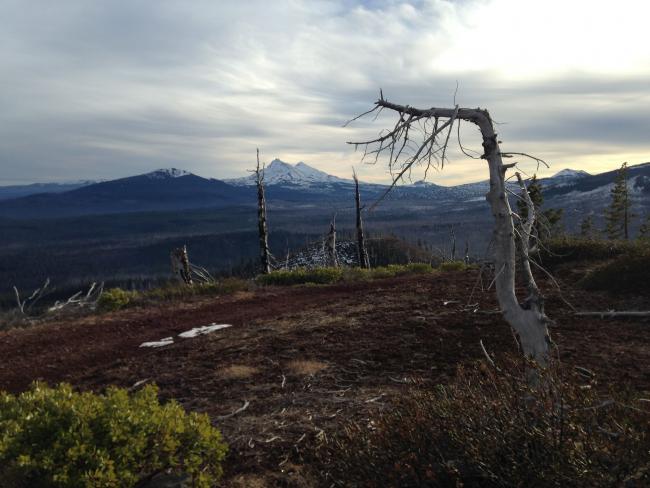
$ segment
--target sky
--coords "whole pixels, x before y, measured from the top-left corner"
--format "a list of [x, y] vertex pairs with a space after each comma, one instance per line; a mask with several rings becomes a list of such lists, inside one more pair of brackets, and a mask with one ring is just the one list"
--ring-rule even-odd
[[[568, 167], [595, 173], [616, 168], [626, 160], [630, 165], [650, 161], [650, 44], [647, 32], [650, 3], [642, 1], [422, 0], [273, 0], [219, 1], [209, 0], [0, 0], [0, 184], [119, 178], [167, 167], [182, 168], [204, 177], [225, 178], [242, 176], [254, 165], [255, 151], [259, 146], [263, 162], [278, 158], [291, 163], [302, 161], [336, 176], [350, 177], [354, 165], [362, 181], [390, 182], [385, 161], [362, 165], [360, 155], [346, 141], [372, 138], [396, 121], [390, 114], [366, 118], [344, 128], [344, 122], [372, 107], [381, 87], [387, 100], [418, 107], [459, 106], [487, 108], [494, 119], [504, 151], [531, 153], [547, 161], [551, 167], [538, 169], [542, 177]], [[444, 169], [429, 173], [429, 181], [448, 185], [487, 179], [486, 162], [470, 159], [454, 148]], [[463, 146], [481, 150], [476, 130], [466, 124], [459, 130]]]

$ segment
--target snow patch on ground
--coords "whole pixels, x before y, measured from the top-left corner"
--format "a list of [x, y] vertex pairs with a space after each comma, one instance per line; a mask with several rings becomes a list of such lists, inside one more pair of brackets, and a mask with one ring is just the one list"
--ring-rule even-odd
[[[181, 333], [177, 336], [184, 339], [188, 339], [207, 334], [222, 329], [233, 326], [230, 324], [219, 324], [213, 323], [205, 326], [196, 327]], [[156, 348], [174, 344], [174, 337], [166, 337], [158, 341], [144, 342], [138, 347], [147, 347]]]
[[193, 338], [202, 335], [210, 333], [220, 329], [227, 328], [233, 326], [230, 324], [217, 324], [213, 323], [207, 326], [197, 327], [181, 333], [177, 336], [184, 338]]
[[145, 342], [139, 345], [141, 346], [138, 347], [149, 347], [156, 348], [166, 346], [174, 343], [174, 341], [173, 337], [168, 337], [162, 339], [158, 341]]

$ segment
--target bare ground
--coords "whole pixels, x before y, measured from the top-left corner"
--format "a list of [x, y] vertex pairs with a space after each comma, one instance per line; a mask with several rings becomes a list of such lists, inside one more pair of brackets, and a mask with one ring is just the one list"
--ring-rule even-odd
[[[428, 388], [447, 381], [461, 364], [481, 359], [480, 338], [491, 353], [516, 352], [516, 345], [510, 330], [496, 310], [493, 292], [476, 287], [478, 271], [465, 271], [326, 286], [274, 288], [121, 312], [0, 332], [0, 388], [18, 393], [38, 378], [52, 383], [65, 381], [84, 389], [100, 390], [110, 384], [131, 387], [142, 379], [159, 385], [162, 398], [174, 398], [190, 410], [208, 413], [231, 445], [224, 482], [229, 486], [312, 486], [317, 482], [302, 458], [304, 451], [343, 427], [348, 420], [362, 421], [378, 411], [391, 408], [391, 400], [416, 388]], [[650, 394], [650, 321], [613, 319], [609, 320], [577, 318], [562, 299], [547, 286], [547, 311], [556, 322], [551, 331], [562, 362], [569, 367], [577, 365], [594, 370], [601, 384], [625, 384]], [[639, 297], [614, 298], [564, 287], [564, 298], [582, 310], [648, 308], [647, 300]], [[158, 340], [210, 322], [233, 324], [233, 327], [157, 349], [138, 348], [141, 342]], [[246, 410], [227, 416], [247, 404]]]

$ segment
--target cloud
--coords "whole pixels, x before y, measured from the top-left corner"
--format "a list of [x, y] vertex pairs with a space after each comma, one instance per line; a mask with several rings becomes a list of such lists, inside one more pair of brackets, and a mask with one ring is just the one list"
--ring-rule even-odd
[[[613, 9], [607, 2], [518, 2], [513, 0], [341, 1], [288, 0], [239, 2], [118, 0], [92, 3], [84, 0], [34, 1], [27, 10], [23, 2], [6, 0], [0, 8], [0, 55], [3, 60], [3, 76], [0, 80], [0, 163], [5, 170], [0, 182], [120, 177], [164, 166], [181, 167], [206, 176], [229, 177], [244, 174], [259, 147], [265, 157], [307, 162], [332, 173], [347, 177], [359, 156], [343, 142], [377, 133], [389, 119], [365, 120], [343, 129], [343, 122], [368, 108], [381, 89], [393, 100], [418, 106], [450, 105], [458, 82], [458, 103], [490, 108], [507, 149], [539, 153], [560, 167], [610, 157], [614, 167], [621, 157], [650, 155], [648, 133], [650, 50], [642, 35], [649, 8], [640, 3], [623, 0]], [[451, 183], [476, 179], [477, 164], [453, 151], [454, 165], [435, 175], [436, 181]], [[366, 180], [387, 181], [386, 168], [380, 165], [359, 167], [360, 176]], [[480, 147], [469, 128], [462, 132], [465, 143]]]

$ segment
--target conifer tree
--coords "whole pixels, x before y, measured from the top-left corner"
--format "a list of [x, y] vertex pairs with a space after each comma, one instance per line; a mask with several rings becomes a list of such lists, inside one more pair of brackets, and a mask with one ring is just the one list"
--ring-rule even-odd
[[631, 203], [629, 197], [629, 192], [627, 184], [627, 162], [624, 162], [618, 172], [615, 179], [614, 186], [611, 191], [611, 203], [609, 208], [605, 210], [605, 215], [606, 223], [605, 232], [610, 239], [629, 239], [629, 223], [632, 216], [630, 212]]
[[589, 239], [594, 237], [595, 231], [593, 220], [593, 216], [589, 215], [584, 218], [581, 224], [580, 231], [580, 235], [582, 238]]
[[650, 213], [647, 213], [643, 223], [642, 224], [639, 229], [639, 233], [638, 238], [641, 239], [646, 240], [650, 240]]

